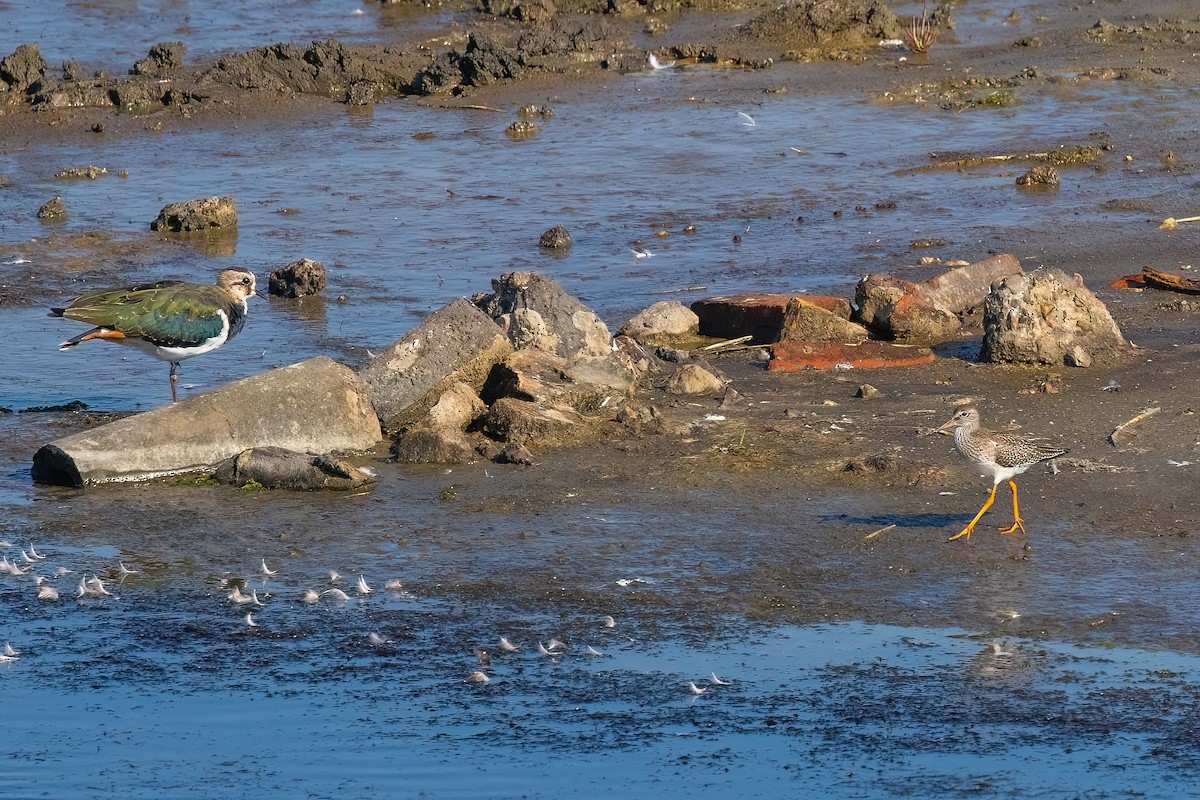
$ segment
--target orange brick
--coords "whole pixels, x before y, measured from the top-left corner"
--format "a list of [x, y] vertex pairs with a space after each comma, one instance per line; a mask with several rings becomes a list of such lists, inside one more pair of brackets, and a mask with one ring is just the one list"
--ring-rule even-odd
[[936, 357], [928, 348], [906, 347], [871, 340], [857, 345], [820, 342], [782, 342], [771, 346], [772, 357], [767, 366], [770, 371], [790, 372], [805, 369], [834, 369], [840, 364], [847, 364], [859, 369], [908, 366], [932, 363]]

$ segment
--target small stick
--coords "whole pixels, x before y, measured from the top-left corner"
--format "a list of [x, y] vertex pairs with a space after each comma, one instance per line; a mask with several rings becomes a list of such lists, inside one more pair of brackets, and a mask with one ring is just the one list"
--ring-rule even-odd
[[1178, 218], [1168, 217], [1159, 226], [1161, 230], [1170, 230], [1175, 228], [1178, 223], [1200, 221], [1200, 216], [1192, 216], [1194, 217]]
[[753, 339], [752, 334], [719, 342], [699, 348], [703, 351], [709, 351], [718, 349], [726, 346], [730, 346], [744, 343]]
[[1117, 436], [1122, 433], [1125, 429], [1153, 415], [1162, 409], [1159, 407], [1153, 407], [1142, 410], [1143, 411], [1127, 421], [1121, 424], [1112, 432], [1108, 438], [1110, 443], [1114, 446], [1118, 446], [1117, 440]]
[[864, 541], [871, 539], [875, 537], [896, 527], [897, 527], [897, 524], [890, 524], [877, 530], [876, 530], [864, 537]]

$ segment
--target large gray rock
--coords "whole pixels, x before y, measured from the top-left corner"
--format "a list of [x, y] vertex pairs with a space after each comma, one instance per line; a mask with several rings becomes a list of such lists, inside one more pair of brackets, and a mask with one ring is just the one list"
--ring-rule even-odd
[[984, 337], [980, 357], [981, 361], [1049, 364], [1086, 367], [1098, 362], [1113, 362], [1129, 354], [1128, 345], [1104, 304], [1084, 285], [1082, 277], [1077, 274], [1069, 276], [1063, 271], [1042, 269], [1031, 273], [1010, 276], [996, 283], [984, 303]]
[[323, 356], [227, 384], [217, 390], [59, 439], [39, 449], [33, 459], [32, 476], [36, 482], [73, 486], [135, 480], [212, 469], [220, 462], [250, 448], [275, 446], [308, 453], [327, 453], [368, 450], [381, 440], [379, 424], [362, 382], [352, 370]]
[[422, 324], [385, 350], [361, 371], [373, 404], [386, 430], [395, 432], [415, 423], [423, 417], [451, 384], [461, 381], [479, 393], [492, 366], [513, 349], [498, 326], [468, 300], [459, 298], [427, 317]]
[[568, 294], [552, 279], [535, 272], [510, 272], [492, 280], [493, 294], [474, 297], [479, 308], [503, 328], [514, 348], [535, 347], [569, 360], [607, 357], [611, 352], [611, 336], [604, 322], [578, 299]]
[[256, 447], [244, 451], [218, 465], [213, 478], [219, 482], [240, 487], [252, 482], [267, 488], [314, 491], [319, 490], [352, 490], [361, 488], [377, 481], [374, 474], [342, 460], [322, 455], [313, 455], [277, 447]]

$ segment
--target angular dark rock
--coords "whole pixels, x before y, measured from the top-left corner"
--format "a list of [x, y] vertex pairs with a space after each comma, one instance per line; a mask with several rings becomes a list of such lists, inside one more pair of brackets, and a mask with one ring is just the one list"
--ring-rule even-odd
[[326, 288], [326, 274], [325, 265], [320, 261], [304, 258], [288, 264], [270, 273], [268, 281], [268, 292], [273, 295], [292, 298], [318, 294]]
[[561, 225], [556, 225], [543, 233], [539, 240], [539, 246], [543, 248], [561, 250], [569, 248], [572, 244], [573, 240], [567, 228]]
[[56, 196], [40, 207], [37, 213], [37, 218], [45, 220], [59, 220], [64, 219], [67, 215], [67, 210], [65, 204], [60, 196]]
[[177, 232], [192, 232], [216, 229], [229, 229], [237, 226], [237, 213], [235, 199], [229, 196], [221, 197], [214, 196], [208, 198], [198, 199], [169, 204], [162, 209], [157, 217], [150, 225], [151, 230]]
[[142, 75], [152, 77], [161, 77], [171, 74], [183, 66], [183, 58], [187, 46], [182, 42], [163, 42], [153, 46], [146, 57], [136, 62], [130, 71], [131, 75]]
[[0, 89], [32, 95], [39, 91], [42, 87], [48, 64], [41, 55], [39, 44], [22, 44], [16, 48], [14, 52], [0, 61]]

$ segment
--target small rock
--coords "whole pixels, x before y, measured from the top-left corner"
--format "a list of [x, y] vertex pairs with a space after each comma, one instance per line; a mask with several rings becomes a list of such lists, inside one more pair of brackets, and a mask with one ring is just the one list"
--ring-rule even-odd
[[271, 295], [293, 298], [319, 294], [326, 287], [326, 270], [322, 262], [306, 258], [302, 258], [286, 265], [270, 273], [268, 281], [268, 290]]
[[1059, 174], [1057, 168], [1051, 165], [1039, 165], [1033, 167], [1023, 175], [1016, 179], [1016, 185], [1024, 187], [1036, 187], [1057, 188], [1060, 184]]
[[573, 242], [571, 235], [565, 226], [561, 225], [556, 225], [543, 233], [539, 240], [539, 246], [543, 248], [558, 250], [564, 250], [570, 248]]
[[157, 217], [150, 225], [151, 230], [177, 232], [190, 232], [214, 229], [227, 229], [237, 226], [237, 212], [234, 197], [212, 197], [169, 204], [162, 209]]
[[354, 490], [376, 482], [374, 475], [347, 462], [323, 455], [315, 456], [290, 450], [282, 447], [267, 446], [248, 449], [219, 464], [213, 477], [219, 482], [239, 486], [253, 481], [267, 488], [299, 490]]
[[510, 443], [501, 450], [493, 459], [495, 463], [524, 465], [529, 466], [535, 465], [532, 453], [523, 445]]
[[37, 213], [38, 218], [44, 220], [59, 220], [67, 217], [67, 210], [65, 204], [60, 196], [56, 196], [40, 207]]
[[470, 463], [477, 460], [477, 454], [461, 431], [445, 428], [438, 428], [422, 423], [404, 432], [393, 441], [391, 452], [393, 460], [403, 463], [448, 464]]
[[702, 367], [694, 364], [685, 364], [676, 373], [667, 384], [666, 391], [671, 394], [682, 395], [716, 394], [724, 391], [725, 383], [715, 375]]
[[869, 399], [882, 396], [882, 393], [877, 388], [870, 384], [864, 383], [858, 387], [854, 397], [865, 399]]
[[505, 130], [506, 135], [515, 140], [521, 140], [531, 138], [537, 135], [539, 130], [538, 126], [534, 123], [527, 120], [519, 120], [510, 124]]
[[618, 335], [623, 335], [640, 342], [651, 342], [697, 335], [699, 328], [699, 318], [693, 311], [677, 301], [662, 301], [653, 304], [633, 317], [618, 331]]
[[743, 396], [730, 385], [726, 385], [724, 394], [718, 410], [730, 411], [737, 408], [745, 403]]
[[186, 51], [186, 45], [182, 42], [162, 42], [152, 47], [146, 57], [136, 62], [130, 71], [131, 75], [143, 75], [153, 77], [161, 77], [175, 71], [183, 65], [183, 56]]

